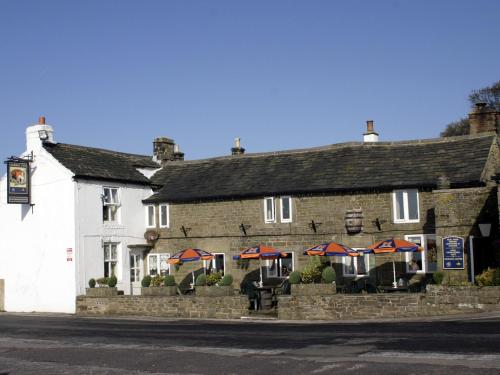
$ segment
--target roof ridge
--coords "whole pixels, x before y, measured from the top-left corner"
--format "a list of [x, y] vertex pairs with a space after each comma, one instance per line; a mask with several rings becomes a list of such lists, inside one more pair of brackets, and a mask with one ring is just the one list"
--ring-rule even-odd
[[180, 161], [169, 161], [164, 165], [168, 166], [192, 164], [211, 162], [221, 160], [236, 160], [246, 158], [251, 158], [264, 157], [276, 155], [288, 155], [312, 152], [329, 151], [357, 146], [362, 147], [404, 146], [416, 146], [437, 143], [449, 143], [480, 138], [492, 138], [496, 135], [493, 133], [484, 133], [480, 134], [448, 137], [442, 137], [422, 139], [380, 142], [345, 142], [308, 148], [293, 149], [263, 152], [247, 153], [240, 155], [227, 155], [198, 159]]
[[44, 142], [44, 146], [52, 147], [57, 146], [67, 146], [84, 149], [93, 150], [110, 153], [130, 156], [137, 157], [150, 158], [152, 162], [153, 161], [153, 157], [149, 155], [136, 154], [120, 151], [118, 151], [107, 149], [95, 147], [77, 145], [65, 143], [59, 143], [61, 142], [56, 143]]

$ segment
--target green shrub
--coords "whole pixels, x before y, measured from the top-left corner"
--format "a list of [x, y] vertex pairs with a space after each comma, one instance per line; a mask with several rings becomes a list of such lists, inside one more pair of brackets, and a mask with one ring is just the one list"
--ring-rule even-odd
[[91, 278], [88, 283], [89, 287], [91, 288], [95, 288], [96, 284], [96, 280], [93, 278]]
[[165, 275], [164, 278], [164, 286], [175, 286], [176, 284], [175, 277], [172, 275]]
[[208, 286], [212, 286], [218, 283], [222, 278], [222, 274], [217, 272], [211, 274], [206, 277], [206, 282]]
[[299, 284], [301, 281], [301, 272], [299, 271], [292, 271], [289, 275], [289, 283], [292, 284]]
[[233, 276], [229, 274], [227, 274], [223, 276], [219, 284], [219, 285], [224, 286], [231, 286], [233, 282]]
[[116, 276], [112, 275], [114, 276], [109, 277], [108, 280], [108, 286], [111, 287], [115, 287], [117, 284], [117, 280]]
[[444, 277], [444, 273], [438, 271], [433, 274], [433, 279], [435, 284], [440, 285], [443, 283]]
[[164, 277], [158, 274], [151, 279], [151, 283], [150, 286], [153, 287], [159, 287], [163, 285], [164, 283]]
[[207, 276], [205, 274], [201, 274], [196, 278], [195, 285], [196, 286], [206, 286], [207, 284]]
[[144, 287], [149, 287], [151, 283], [151, 276], [148, 275], [144, 276], [144, 277], [141, 282], [141, 286]]
[[327, 267], [323, 269], [321, 277], [323, 283], [330, 284], [336, 281], [336, 274], [335, 270], [331, 267]]
[[96, 281], [98, 286], [101, 287], [109, 286], [108, 285], [109, 278], [107, 277], [101, 277], [103, 278], [98, 278]]
[[317, 283], [321, 282], [322, 273], [321, 264], [311, 264], [307, 266], [304, 269], [301, 274], [301, 279], [303, 283], [308, 284], [313, 283]]
[[489, 268], [488, 269], [484, 271], [480, 274], [476, 276], [475, 280], [479, 286], [493, 286], [494, 284], [494, 279], [496, 271], [495, 269]]

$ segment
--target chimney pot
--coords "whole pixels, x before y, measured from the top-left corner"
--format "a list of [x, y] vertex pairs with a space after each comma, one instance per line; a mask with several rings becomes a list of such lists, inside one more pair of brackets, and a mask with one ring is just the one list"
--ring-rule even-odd
[[234, 141], [235, 141], [235, 147], [231, 148], [231, 151], [232, 155], [241, 155], [245, 153], [245, 149], [241, 147], [241, 140], [238, 136]]
[[369, 143], [378, 142], [379, 138], [379, 134], [374, 131], [374, 121], [372, 120], [367, 120], [366, 123], [367, 127], [367, 131], [363, 135], [363, 141], [367, 143]]
[[46, 124], [46, 121], [45, 116], [40, 116], [39, 119], [38, 124], [42, 125]]

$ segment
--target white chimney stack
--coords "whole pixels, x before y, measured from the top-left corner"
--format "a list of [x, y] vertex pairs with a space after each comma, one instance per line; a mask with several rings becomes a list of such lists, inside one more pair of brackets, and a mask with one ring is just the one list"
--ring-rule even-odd
[[33, 151], [41, 148], [43, 142], [54, 143], [54, 132], [53, 128], [45, 123], [45, 117], [40, 115], [38, 123], [28, 127], [26, 130], [26, 151]]
[[367, 143], [371, 143], [378, 142], [379, 140], [379, 134], [374, 131], [374, 129], [373, 120], [368, 120], [367, 123], [367, 129], [366, 133], [363, 134], [364, 138], [363, 137], [363, 142]]

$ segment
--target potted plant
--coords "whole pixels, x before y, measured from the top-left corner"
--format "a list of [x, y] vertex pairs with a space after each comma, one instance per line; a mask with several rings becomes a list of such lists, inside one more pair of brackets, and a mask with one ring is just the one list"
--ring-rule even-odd
[[89, 288], [86, 289], [86, 295], [92, 297], [108, 297], [115, 296], [119, 293], [116, 287], [117, 283], [117, 279], [114, 275], [110, 277], [104, 277], [96, 279], [92, 278], [88, 281]]
[[160, 276], [162, 275], [156, 275], [152, 277], [148, 275], [143, 278], [141, 282], [141, 295], [148, 296], [175, 296], [177, 293], [177, 288], [174, 276], [170, 275]]
[[233, 276], [228, 274], [224, 276], [220, 273], [214, 273], [207, 276], [203, 274], [199, 275], [196, 280], [195, 285], [195, 292], [196, 296], [209, 297], [213, 297], [230, 296], [234, 294], [232, 285], [233, 281]]

